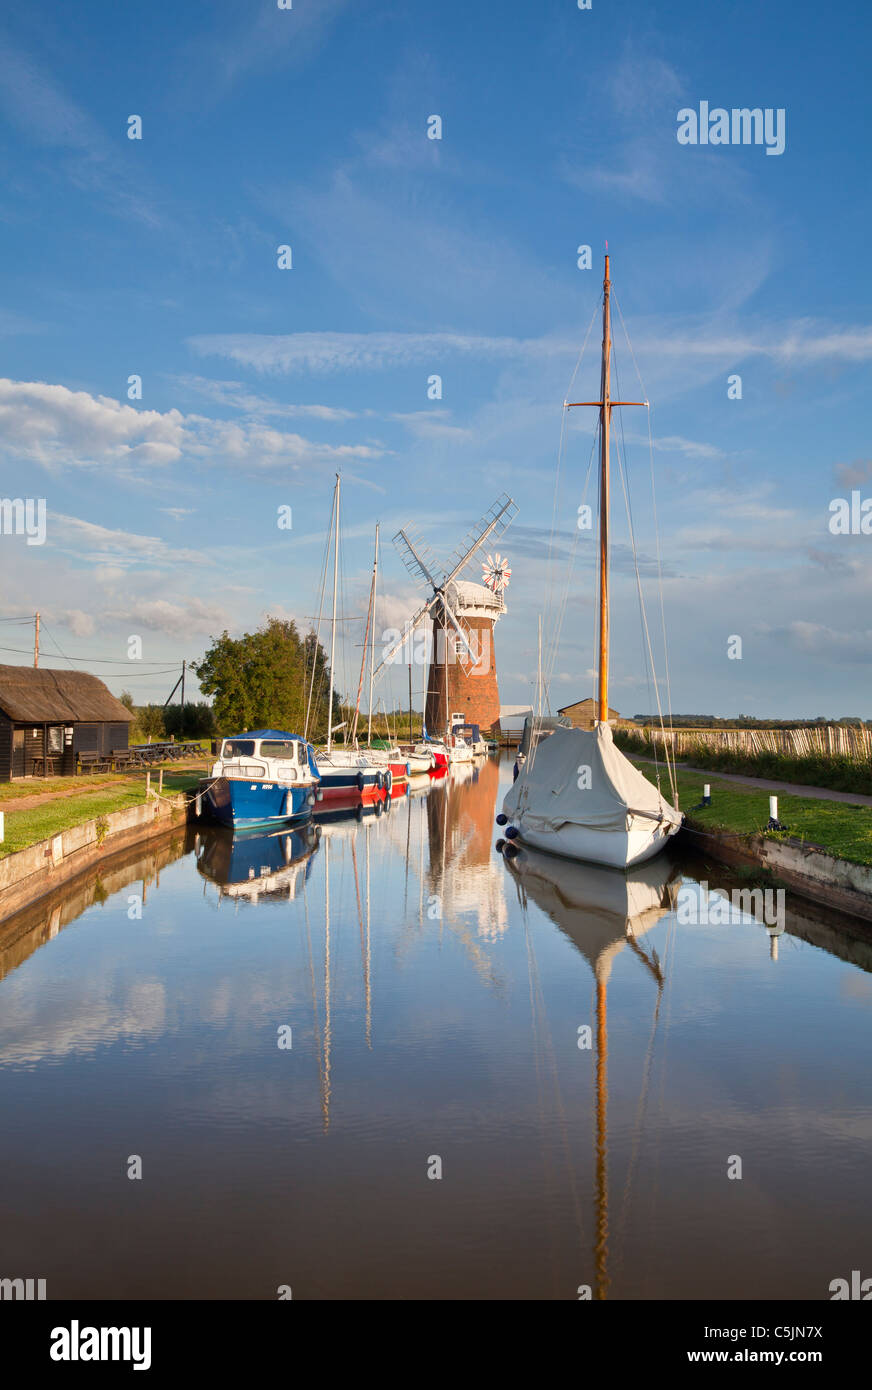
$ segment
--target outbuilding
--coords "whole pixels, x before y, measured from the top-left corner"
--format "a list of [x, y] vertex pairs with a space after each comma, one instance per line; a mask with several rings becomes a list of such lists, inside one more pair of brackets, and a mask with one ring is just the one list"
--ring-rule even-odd
[[104, 759], [128, 747], [129, 725], [133, 716], [97, 676], [82, 672], [0, 664], [0, 782], [31, 776], [76, 774], [81, 754], [95, 754]]
[[[558, 715], [568, 717], [573, 727], [588, 730], [592, 730], [597, 721], [598, 703], [593, 697], [588, 697], [558, 710]], [[608, 723], [614, 727], [625, 727], [629, 721], [623, 719], [617, 711], [609, 707], [608, 712]]]

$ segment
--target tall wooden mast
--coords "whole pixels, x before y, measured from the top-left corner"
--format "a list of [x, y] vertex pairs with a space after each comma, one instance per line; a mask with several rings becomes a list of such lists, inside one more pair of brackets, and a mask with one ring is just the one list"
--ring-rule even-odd
[[609, 255], [606, 251], [603, 287], [603, 330], [600, 399], [596, 401], [564, 402], [564, 407], [589, 406], [598, 408], [600, 412], [599, 546], [598, 566], [599, 586], [599, 633], [597, 714], [598, 722], [605, 725], [608, 721], [609, 615], [609, 514], [610, 492], [610, 436], [611, 410], [616, 406], [635, 405], [648, 406], [648, 401], [612, 401], [610, 394], [610, 368], [611, 348]]
[[611, 405], [610, 398], [610, 357], [611, 353], [609, 257], [606, 253], [603, 289], [603, 324], [600, 427], [601, 440], [599, 498], [599, 645], [598, 668], [598, 721], [603, 724], [608, 723], [609, 610], [609, 515], [610, 493], [609, 458]]
[[327, 753], [332, 752], [333, 730], [333, 704], [335, 681], [336, 611], [337, 603], [339, 545], [339, 513], [340, 491], [340, 476], [337, 472], [334, 493], [334, 520], [335, 524], [332, 617], [330, 667], [328, 722]]

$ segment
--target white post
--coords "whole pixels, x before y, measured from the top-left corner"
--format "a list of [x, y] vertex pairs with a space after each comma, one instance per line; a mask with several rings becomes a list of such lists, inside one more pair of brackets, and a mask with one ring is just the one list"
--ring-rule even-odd
[[711, 795], [710, 788], [710, 784], [704, 784], [703, 792], [703, 796], [705, 800], [709, 800]]
[[778, 800], [777, 796], [769, 796], [769, 809], [770, 819], [778, 821]]
[[5, 837], [5, 827], [4, 823], [5, 819], [3, 812], [0, 812], [0, 843], [2, 843]]

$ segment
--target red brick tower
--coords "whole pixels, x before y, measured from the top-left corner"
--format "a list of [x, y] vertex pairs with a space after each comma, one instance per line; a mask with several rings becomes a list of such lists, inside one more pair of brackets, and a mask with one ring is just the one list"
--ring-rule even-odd
[[494, 644], [494, 626], [505, 610], [502, 595], [481, 584], [463, 580], [453, 580], [445, 589], [450, 610], [454, 613], [475, 656], [469, 655], [440, 603], [433, 610], [433, 646], [429, 674], [425, 714], [427, 728], [432, 738], [445, 735], [449, 716], [461, 713], [466, 722], [478, 724], [483, 733], [498, 721], [500, 707]]

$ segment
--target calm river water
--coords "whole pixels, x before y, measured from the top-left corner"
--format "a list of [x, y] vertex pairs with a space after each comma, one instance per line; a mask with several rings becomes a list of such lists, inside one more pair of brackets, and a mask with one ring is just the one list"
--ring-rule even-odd
[[494, 814], [512, 772], [505, 758], [415, 789], [380, 815], [325, 821], [305, 832], [243, 838], [192, 829], [135, 852], [0, 927], [0, 1276], [46, 1278], [48, 1298], [276, 1298], [283, 1285], [297, 1298], [577, 1298], [585, 1285], [595, 1298], [828, 1298], [830, 1280], [872, 1270], [870, 1055], [872, 946], [789, 895], [783, 935], [747, 914], [728, 925], [687, 924], [675, 907], [680, 885], [734, 886], [723, 868], [662, 858], [630, 878], [523, 854], [509, 865], [495, 850]]

